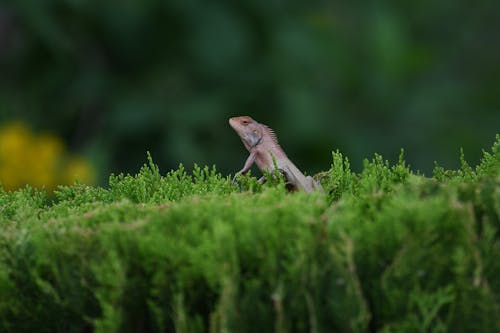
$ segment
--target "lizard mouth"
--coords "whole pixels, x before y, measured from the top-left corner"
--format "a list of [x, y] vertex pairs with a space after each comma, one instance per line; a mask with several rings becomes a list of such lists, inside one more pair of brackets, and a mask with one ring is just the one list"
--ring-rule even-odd
[[230, 119], [229, 117], [229, 123], [232, 128], [235, 128], [236, 122], [235, 117], [231, 117]]

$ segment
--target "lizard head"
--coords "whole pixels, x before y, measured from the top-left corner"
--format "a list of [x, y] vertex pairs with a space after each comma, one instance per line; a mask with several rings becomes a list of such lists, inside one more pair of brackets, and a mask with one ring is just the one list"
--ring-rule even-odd
[[263, 134], [263, 130], [261, 124], [254, 120], [250, 117], [246, 116], [241, 116], [237, 117], [233, 117], [229, 119], [229, 123], [236, 132], [240, 137], [247, 149], [249, 149], [259, 144], [262, 138]]

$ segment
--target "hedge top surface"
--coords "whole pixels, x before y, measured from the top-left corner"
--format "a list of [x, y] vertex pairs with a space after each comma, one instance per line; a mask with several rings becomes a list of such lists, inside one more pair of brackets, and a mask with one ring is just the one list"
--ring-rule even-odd
[[238, 186], [212, 168], [195, 166], [191, 174], [182, 165], [162, 176], [150, 157], [137, 175], [112, 175], [106, 188], [78, 184], [59, 187], [53, 197], [28, 187], [14, 192], [0, 191], [0, 331], [75, 332], [87, 331], [106, 332], [305, 332], [499, 332], [500, 290], [500, 135], [475, 169], [461, 155], [461, 168], [455, 172], [436, 165], [432, 178], [410, 171], [402, 153], [397, 164], [391, 165], [379, 155], [365, 161], [363, 171], [358, 174], [351, 171], [348, 159], [334, 151], [330, 169], [318, 175], [326, 193], [288, 193], [280, 175], [268, 175], [270, 181], [262, 186], [254, 177], [240, 177]]

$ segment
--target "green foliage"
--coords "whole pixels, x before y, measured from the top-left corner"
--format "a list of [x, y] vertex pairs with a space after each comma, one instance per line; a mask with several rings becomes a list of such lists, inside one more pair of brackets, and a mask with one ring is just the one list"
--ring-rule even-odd
[[206, 166], [202, 168], [195, 164], [192, 175], [188, 175], [185, 170], [182, 163], [177, 170], [171, 170], [164, 178], [160, 175], [158, 167], [153, 162], [151, 157], [148, 152], [148, 164], [143, 166], [138, 174], [134, 176], [121, 174], [117, 176], [111, 175], [109, 180], [110, 192], [112, 196], [115, 200], [126, 198], [136, 203], [143, 203], [152, 202], [157, 203], [167, 201], [177, 201], [185, 197], [203, 193], [227, 194], [234, 190], [234, 186], [231, 185], [226, 178], [216, 171], [215, 166], [211, 168]]
[[46, 196], [44, 192], [35, 190], [29, 186], [14, 192], [5, 192], [0, 184], [0, 224], [20, 221], [27, 217], [36, 214], [44, 205]]
[[0, 191], [0, 332], [208, 332], [499, 332], [500, 294], [500, 139], [498, 135], [495, 144], [475, 169], [461, 155], [461, 170], [452, 171], [436, 166], [434, 177], [429, 178], [413, 173], [406, 164], [402, 152], [397, 163], [392, 165], [379, 155], [364, 162], [364, 170], [358, 174], [351, 171], [349, 160], [338, 151], [333, 153], [331, 168], [319, 175], [326, 193], [288, 193], [280, 173], [268, 174], [269, 181], [261, 185], [254, 176], [238, 176], [235, 183], [212, 168], [195, 166], [190, 174], [182, 166], [163, 175], [150, 157], [137, 175], [111, 175], [108, 188], [90, 187], [79, 184], [59, 188], [52, 202], [47, 201], [44, 194], [28, 188], [12, 192]]

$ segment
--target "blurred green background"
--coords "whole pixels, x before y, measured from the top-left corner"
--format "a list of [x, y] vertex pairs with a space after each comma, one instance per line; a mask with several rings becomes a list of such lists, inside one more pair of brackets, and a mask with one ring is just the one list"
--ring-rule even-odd
[[[473, 4], [457, 1], [383, 1], [379, 2], [244, 0], [239, 1], [151, 0], [100, 1], [94, 0], [38, 0], [34, 1], [3, 1], [0, 6], [0, 126], [23, 123], [35, 143], [43, 132], [59, 138], [65, 166], [72, 154], [93, 166], [95, 176], [87, 178], [102, 182], [112, 172], [135, 172], [146, 160], [146, 150], [150, 151], [163, 172], [182, 163], [190, 168], [193, 163], [215, 165], [224, 173], [235, 173], [242, 165], [247, 155], [239, 139], [228, 125], [227, 118], [236, 115], [248, 115], [274, 128], [287, 154], [299, 167], [310, 174], [329, 168], [332, 150], [339, 149], [350, 158], [355, 170], [360, 170], [362, 159], [376, 152], [396, 161], [400, 148], [405, 148], [407, 160], [414, 168], [429, 174], [435, 161], [450, 169], [458, 165], [459, 148], [463, 147], [468, 161], [476, 163], [483, 148], [489, 148], [500, 128], [500, 2], [477, 0]], [[13, 152], [23, 145], [13, 143], [0, 158], [0, 164], [13, 158]], [[30, 153], [20, 164], [37, 165]]]

